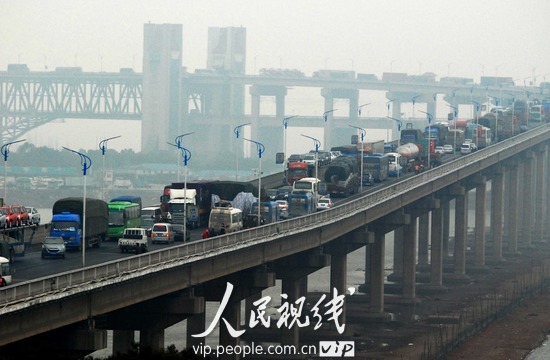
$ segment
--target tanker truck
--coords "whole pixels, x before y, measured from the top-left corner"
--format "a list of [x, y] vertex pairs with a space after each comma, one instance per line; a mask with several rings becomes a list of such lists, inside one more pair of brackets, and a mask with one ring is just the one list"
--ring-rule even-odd
[[326, 185], [326, 192], [331, 195], [337, 195], [346, 197], [352, 194], [357, 193], [360, 186], [360, 174], [356, 157], [350, 157], [342, 156], [335, 159], [328, 167], [325, 172], [324, 178]]
[[431, 167], [437, 166], [441, 164], [441, 154], [433, 152], [429, 152], [428, 139], [417, 144], [415, 143], [407, 143], [402, 145], [397, 148], [395, 153], [389, 153], [388, 156], [391, 156], [390, 163], [390, 171], [396, 170], [395, 165], [399, 165], [405, 168], [410, 172], [415, 171], [416, 167], [422, 167], [430, 162]]

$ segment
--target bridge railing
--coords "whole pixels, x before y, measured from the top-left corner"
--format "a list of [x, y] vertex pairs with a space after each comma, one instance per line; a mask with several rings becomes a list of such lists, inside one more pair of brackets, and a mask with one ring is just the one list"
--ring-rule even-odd
[[160, 270], [182, 265], [248, 246], [252, 243], [256, 244], [273, 240], [287, 235], [300, 233], [322, 225], [339, 221], [343, 218], [365, 211], [391, 198], [396, 197], [420, 187], [433, 180], [456, 173], [461, 169], [478, 164], [481, 171], [482, 161], [486, 167], [512, 156], [550, 138], [550, 124], [545, 124], [534, 131], [530, 131], [467, 156], [462, 157], [386, 188], [374, 192], [349, 202], [324, 211], [263, 226], [192, 242], [147, 253], [32, 280], [5, 287], [0, 290], [0, 314], [9, 312], [58, 297], [64, 296], [139, 277], [148, 272], [155, 270]]

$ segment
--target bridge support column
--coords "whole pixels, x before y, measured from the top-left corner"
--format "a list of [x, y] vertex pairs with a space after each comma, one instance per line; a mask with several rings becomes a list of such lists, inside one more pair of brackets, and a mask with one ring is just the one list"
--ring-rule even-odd
[[128, 354], [132, 348], [131, 344], [135, 341], [135, 334], [134, 330], [113, 330], [113, 347], [112, 354], [116, 356], [118, 354]]
[[[300, 279], [290, 276], [282, 278], [282, 294], [285, 294], [289, 297], [285, 300], [290, 304], [294, 304], [297, 299], [306, 294], [300, 294], [301, 286]], [[299, 327], [295, 325], [289, 328], [284, 326], [281, 329], [281, 345], [290, 345], [299, 346]]]
[[[241, 328], [241, 300], [234, 300], [230, 299], [226, 306], [222, 316], [233, 328], [234, 330], [239, 331]], [[240, 345], [240, 337], [233, 337], [229, 332], [227, 326], [220, 324], [219, 331], [219, 346], [229, 347], [227, 346], [235, 347]], [[225, 359], [230, 360], [235, 359], [239, 359], [242, 357], [239, 355], [232, 355], [224, 354], [218, 357], [221, 359]]]
[[403, 227], [397, 227], [393, 232], [393, 270], [392, 274], [388, 275], [388, 281], [402, 281], [403, 277], [403, 250], [404, 236]]
[[534, 220], [535, 218], [534, 233], [534, 242], [541, 242], [543, 239], [543, 229], [545, 218], [543, 215], [544, 200], [545, 196], [544, 181], [544, 168], [545, 152], [546, 146], [541, 146], [538, 151], [536, 157], [536, 172], [535, 197], [535, 213]]
[[370, 302], [369, 313], [382, 314], [384, 311], [384, 271], [385, 239], [385, 234], [383, 230], [376, 229], [375, 234], [375, 239], [374, 243], [370, 245], [371, 250], [370, 253], [370, 271], [371, 275], [370, 282]]
[[414, 301], [416, 296], [416, 256], [417, 234], [417, 230], [416, 219], [411, 219], [410, 223], [403, 226], [404, 235], [403, 258], [403, 298], [410, 301]]
[[507, 221], [509, 225], [508, 238], [508, 243], [507, 252], [511, 254], [517, 254], [518, 250], [518, 210], [519, 206], [518, 199], [518, 193], [519, 171], [517, 164], [508, 168], [510, 173], [509, 178], [510, 180], [508, 185], [507, 183], [508, 192], [508, 217]]
[[[429, 263], [429, 239], [430, 233], [429, 224], [430, 220], [429, 213], [423, 213], [418, 218], [418, 263], [419, 267], [426, 267]], [[433, 212], [432, 215], [433, 218]]]
[[164, 332], [164, 327], [152, 326], [145, 329], [144, 328], [140, 329], [140, 347], [148, 347], [155, 351], [159, 351], [164, 349], [164, 339], [165, 341]]
[[498, 169], [491, 181], [491, 231], [493, 246], [493, 253], [492, 255], [497, 262], [501, 262], [503, 260], [502, 251], [503, 225], [503, 197], [504, 175], [502, 170]]
[[193, 337], [192, 335], [201, 333], [205, 331], [206, 327], [206, 312], [202, 312], [191, 316], [187, 318], [186, 323], [186, 347], [189, 348], [200, 345], [202, 342], [204, 345], [204, 338], [197, 337]]
[[[331, 254], [330, 281], [330, 294], [331, 296], [336, 288], [338, 295], [342, 295], [346, 294], [347, 288], [347, 254], [344, 252], [336, 252], [332, 251]], [[344, 301], [341, 314], [338, 317], [338, 324], [346, 324], [346, 302]]]
[[450, 201], [446, 200], [443, 204], [443, 215], [442, 213], [443, 219], [442, 240], [442, 244], [443, 260], [449, 259], [449, 248], [450, 226]]
[[455, 200], [455, 226], [454, 249], [453, 261], [454, 269], [451, 279], [455, 281], [460, 281], [467, 280], [465, 265], [466, 255], [467, 228], [468, 220], [468, 194], [465, 190], [464, 194], [458, 195]]
[[529, 247], [531, 246], [531, 234], [533, 227], [533, 211], [532, 213], [533, 205], [532, 191], [533, 183], [532, 179], [533, 169], [533, 160], [534, 154], [529, 150], [525, 156], [523, 164], [524, 169], [522, 178], [523, 190], [523, 197], [522, 201], [517, 203], [517, 205], [523, 204], [522, 231], [522, 245]]
[[550, 201], [550, 145], [545, 146], [545, 164], [544, 175], [546, 179], [546, 186], [543, 197], [544, 199], [543, 218], [546, 219], [544, 223], [545, 223], [543, 233], [543, 239], [550, 241], [550, 221], [547, 220], [550, 216], [550, 205], [549, 207]]
[[443, 283], [443, 225], [443, 207], [432, 209], [431, 238], [431, 267], [430, 286], [433, 288], [441, 288]]
[[483, 176], [476, 176], [475, 180], [477, 185], [476, 188], [475, 213], [475, 260], [474, 265], [476, 270], [485, 269], [485, 234], [486, 192], [486, 178]]

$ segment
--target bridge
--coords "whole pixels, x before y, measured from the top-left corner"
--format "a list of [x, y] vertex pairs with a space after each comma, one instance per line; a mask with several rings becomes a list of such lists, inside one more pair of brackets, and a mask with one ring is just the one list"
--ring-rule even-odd
[[[368, 319], [382, 321], [388, 318], [384, 301], [385, 282], [384, 267], [386, 233], [394, 231], [394, 276], [401, 284], [401, 297], [404, 304], [417, 301], [417, 267], [421, 264], [429, 266], [431, 291], [443, 290], [448, 281], [467, 281], [467, 265], [481, 270], [488, 267], [487, 258], [498, 265], [522, 246], [530, 246], [549, 237], [548, 211], [550, 123], [368, 194], [364, 194], [350, 201], [323, 212], [182, 245], [17, 284], [0, 290], [0, 346], [7, 351], [25, 338], [23, 346], [30, 347], [32, 336], [48, 333], [64, 334], [65, 344], [76, 349], [92, 351], [105, 345], [105, 329], [113, 330], [113, 351], [127, 351], [135, 330], [140, 330], [140, 344], [163, 348], [165, 328], [187, 319], [187, 347], [203, 340], [189, 336], [206, 331], [205, 302], [223, 300], [226, 281], [235, 285], [222, 317], [236, 330], [242, 329], [240, 312], [243, 299], [249, 310], [261, 296], [261, 292], [275, 284], [275, 279], [282, 279], [282, 289], [291, 304], [303, 296], [308, 274], [330, 265], [330, 287], [340, 294], [346, 294], [346, 255], [359, 248], [366, 247], [366, 278]], [[468, 192], [475, 188], [474, 264], [466, 263], [468, 208]], [[279, 341], [283, 344], [299, 344], [300, 328], [296, 326], [283, 330]], [[452, 256], [446, 249], [449, 245], [449, 207], [454, 204], [455, 226]], [[234, 345], [240, 342], [220, 323], [219, 344]], [[485, 220], [487, 187], [491, 183], [490, 222]], [[454, 268], [451, 274], [444, 274], [442, 263], [449, 256]], [[345, 323], [345, 305], [338, 318], [340, 324]]]
[[[487, 86], [472, 83], [460, 84], [438, 81], [422, 81], [410, 76], [395, 80], [286, 75], [251, 75], [211, 72], [181, 73], [177, 89], [170, 88], [167, 92], [144, 91], [149, 85], [144, 79], [153, 77], [146, 68], [143, 74], [125, 68], [118, 73], [88, 73], [79, 68], [61, 68], [46, 72], [31, 72], [21, 63], [19, 67], [0, 72], [0, 121], [2, 142], [14, 141], [30, 130], [59, 118], [133, 120], [142, 120], [142, 151], [164, 148], [176, 133], [193, 131], [216, 140], [220, 148], [231, 149], [230, 135], [234, 126], [244, 123], [251, 123], [252, 137], [260, 140], [270, 152], [278, 152], [283, 141], [282, 120], [287, 114], [285, 110], [288, 88], [318, 89], [324, 100], [324, 111], [328, 114], [325, 122], [321, 116], [302, 114], [291, 122], [290, 126], [324, 127], [325, 136], [321, 144], [325, 149], [350, 142], [348, 122], [368, 124], [369, 128], [388, 129], [388, 141], [395, 137], [397, 123], [386, 118], [362, 118], [358, 113], [361, 92], [381, 91], [386, 93], [388, 114], [397, 119], [401, 119], [402, 103], [425, 103], [429, 114], [437, 114], [437, 94], [443, 95], [441, 99], [455, 107], [487, 102], [487, 98], [525, 100], [543, 93], [539, 87]], [[260, 107], [262, 97], [275, 97], [275, 114], [265, 114]], [[154, 109], [152, 105], [180, 109], [167, 120], [159, 123], [163, 113]], [[335, 99], [348, 100], [348, 108], [333, 112]], [[188, 140], [190, 148], [200, 148], [203, 137]], [[216, 158], [217, 150], [205, 151], [206, 159]], [[249, 97], [245, 98], [245, 88], [249, 88]], [[250, 103], [250, 109], [244, 109], [244, 103]], [[160, 87], [167, 86], [161, 82]]]

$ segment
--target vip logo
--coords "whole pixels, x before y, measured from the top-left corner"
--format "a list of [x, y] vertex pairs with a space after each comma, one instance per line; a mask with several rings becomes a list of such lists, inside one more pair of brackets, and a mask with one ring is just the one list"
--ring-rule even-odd
[[355, 345], [354, 341], [319, 341], [319, 357], [355, 357]]

